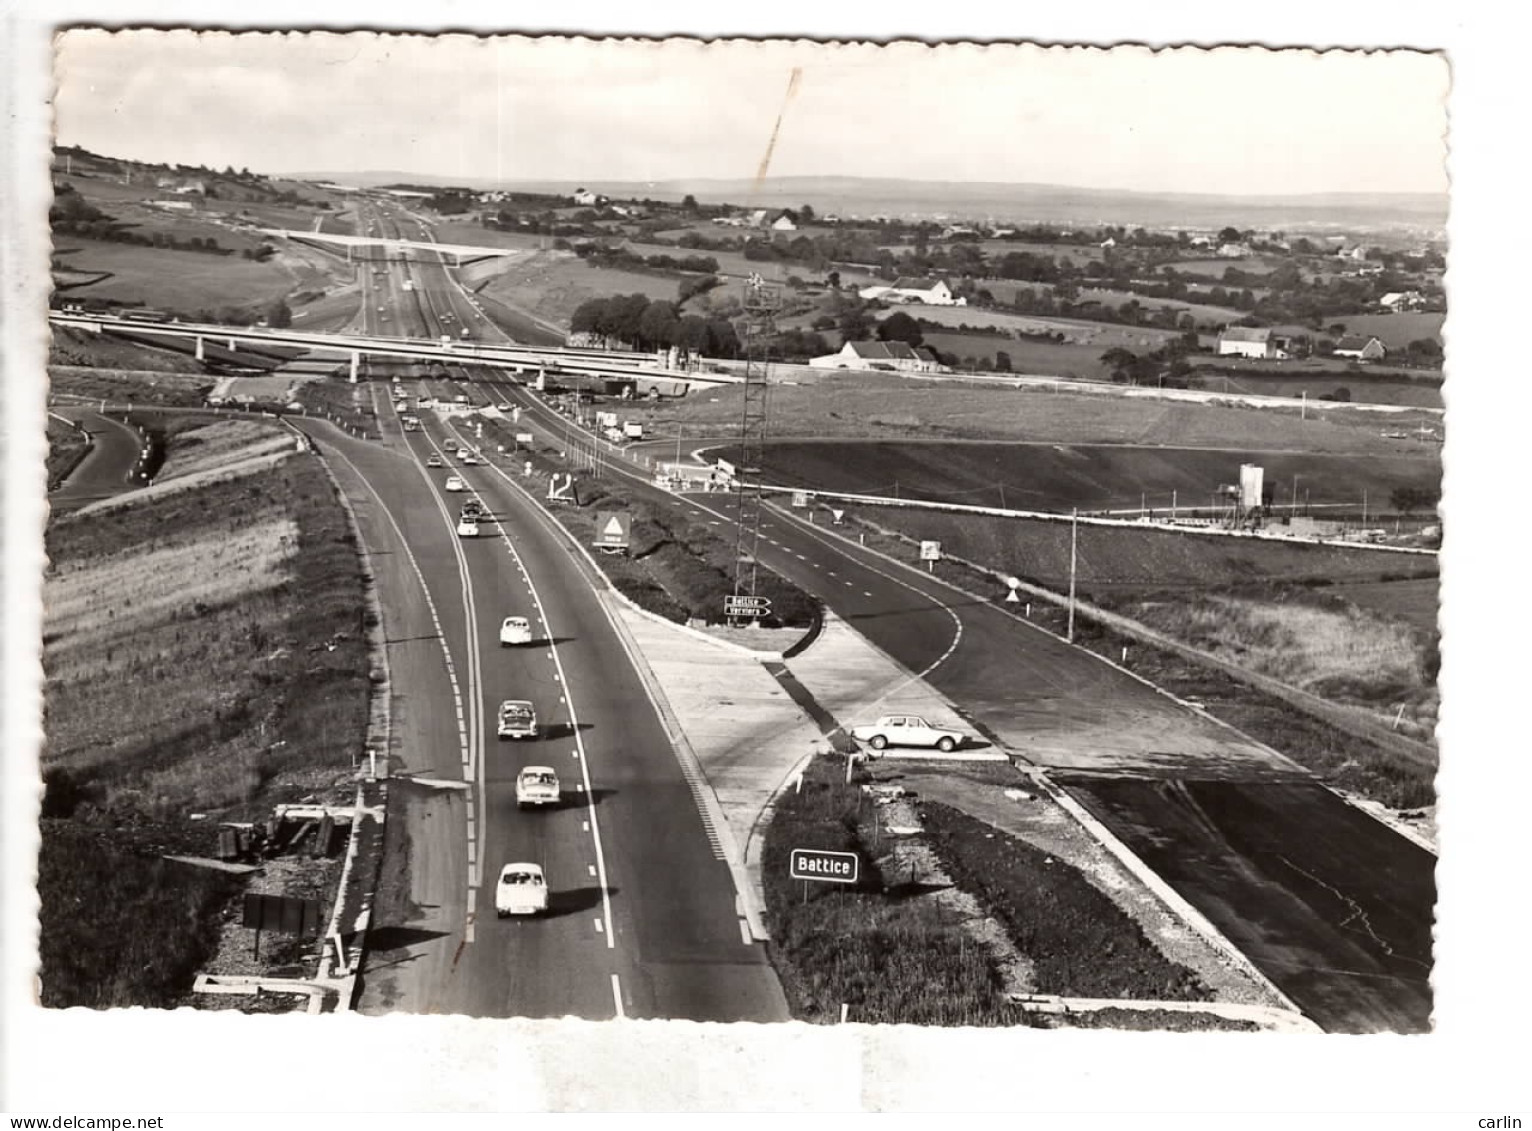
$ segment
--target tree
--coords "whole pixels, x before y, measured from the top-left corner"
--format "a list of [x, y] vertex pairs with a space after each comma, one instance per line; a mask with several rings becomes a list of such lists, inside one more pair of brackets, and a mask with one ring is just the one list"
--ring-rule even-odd
[[803, 204], [798, 211], [798, 222], [805, 224], [809, 224], [813, 222], [815, 218], [815, 212], [811, 205], [807, 204]]
[[994, 366], [995, 370], [999, 372], [1012, 372], [1012, 362], [1009, 354], [1003, 350], [997, 350], [995, 355]]
[[688, 193], [683, 198], [681, 205], [682, 211], [691, 214], [695, 214], [699, 208], [697, 200], [693, 194]]
[[1218, 238], [1220, 243], [1236, 243], [1240, 241], [1242, 237], [1240, 230], [1232, 226], [1227, 226], [1219, 231]]
[[833, 290], [839, 290], [841, 283], [839, 271], [831, 270], [826, 277], [826, 283], [829, 288]]
[[838, 325], [838, 329], [844, 341], [855, 341], [866, 340], [873, 327], [873, 319], [869, 312], [861, 306], [851, 305], [841, 312]]
[[675, 344], [679, 330], [679, 322], [673, 305], [667, 302], [657, 301], [649, 303], [638, 322], [638, 334], [641, 341], [652, 348], [664, 348]]
[[266, 320], [268, 325], [273, 328], [286, 328], [291, 326], [292, 320], [292, 312], [284, 300], [279, 298], [267, 307], [266, 314]]
[[887, 341], [895, 340], [904, 342], [914, 347], [923, 344], [923, 334], [919, 325], [910, 315], [900, 311], [891, 315], [878, 326], [877, 335], [880, 340]]

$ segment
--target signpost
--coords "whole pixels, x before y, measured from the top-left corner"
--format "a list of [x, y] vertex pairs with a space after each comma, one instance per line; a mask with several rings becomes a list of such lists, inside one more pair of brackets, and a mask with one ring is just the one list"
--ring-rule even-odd
[[770, 612], [771, 601], [768, 597], [738, 594], [731, 594], [724, 597], [725, 616], [757, 619]]
[[940, 541], [922, 541], [920, 545], [920, 560], [927, 562], [928, 572], [934, 571], [934, 562], [941, 559]]
[[810, 849], [792, 849], [790, 856], [790, 878], [794, 880], [857, 884], [859, 877], [859, 856], [855, 853]]
[[793, 508], [803, 508], [808, 506], [808, 495], [806, 491], [795, 491], [792, 495], [791, 504]]
[[597, 512], [594, 546], [604, 553], [625, 553], [629, 547], [632, 520], [630, 512], [609, 512]]

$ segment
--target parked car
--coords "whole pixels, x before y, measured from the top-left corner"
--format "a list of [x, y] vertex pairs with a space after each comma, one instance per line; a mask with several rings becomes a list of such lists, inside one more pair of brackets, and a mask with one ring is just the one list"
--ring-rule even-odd
[[506, 700], [500, 705], [497, 722], [497, 737], [502, 738], [526, 738], [535, 739], [538, 735], [538, 724], [533, 703], [526, 701]]
[[524, 645], [532, 643], [532, 636], [530, 622], [528, 618], [517, 616], [510, 616], [505, 618], [501, 626], [499, 638], [502, 646]]
[[496, 888], [495, 904], [498, 917], [521, 914], [534, 915], [548, 911], [548, 890], [542, 867], [532, 863], [511, 863], [503, 867]]
[[466, 484], [460, 476], [454, 474], [448, 477], [445, 483], [445, 490], [452, 492], [462, 492], [467, 490]]
[[849, 732], [856, 741], [867, 743], [876, 750], [882, 750], [889, 746], [933, 747], [943, 752], [951, 752], [966, 741], [966, 736], [957, 731], [933, 726], [922, 717], [911, 715], [889, 715], [879, 718], [875, 723], [856, 726]]
[[516, 796], [518, 808], [543, 805], [556, 805], [560, 802], [561, 792], [560, 783], [556, 773], [551, 767], [541, 766], [529, 766], [521, 771], [516, 780]]

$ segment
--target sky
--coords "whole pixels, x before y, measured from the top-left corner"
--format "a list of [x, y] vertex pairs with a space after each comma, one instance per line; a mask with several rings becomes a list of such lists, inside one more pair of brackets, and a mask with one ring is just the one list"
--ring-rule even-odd
[[399, 170], [458, 178], [591, 182], [755, 177], [770, 146], [769, 176], [850, 175], [938, 180], [1044, 183], [1145, 191], [1267, 195], [1326, 191], [1445, 193], [1447, 61], [1427, 52], [1276, 51], [1264, 48], [1174, 49], [898, 44], [827, 45], [810, 41], [702, 43], [510, 37], [155, 31], [108, 32], [88, 29], [61, 33], [57, 50], [56, 138], [114, 157], [266, 172]]

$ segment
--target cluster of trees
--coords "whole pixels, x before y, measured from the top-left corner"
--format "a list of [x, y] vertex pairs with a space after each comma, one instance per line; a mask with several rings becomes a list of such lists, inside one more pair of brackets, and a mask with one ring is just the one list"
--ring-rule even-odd
[[623, 247], [616, 247], [595, 243], [573, 244], [573, 251], [593, 266], [632, 270], [709, 275], [715, 274], [719, 269], [718, 261], [710, 256], [693, 256], [675, 257], [665, 254], [645, 256], [638, 255]]
[[693, 314], [681, 315], [676, 302], [651, 299], [641, 293], [590, 299], [578, 306], [571, 316], [571, 332], [599, 336], [612, 348], [651, 349], [678, 347], [688, 352], [718, 357], [737, 357], [740, 347], [738, 335], [727, 317]]
[[1123, 347], [1114, 347], [1101, 354], [1101, 361], [1110, 368], [1111, 380], [1118, 383], [1137, 384], [1154, 384], [1170, 388], [1202, 388], [1202, 380], [1195, 375], [1186, 357], [1199, 349], [1196, 333], [1186, 333], [1141, 356]]

